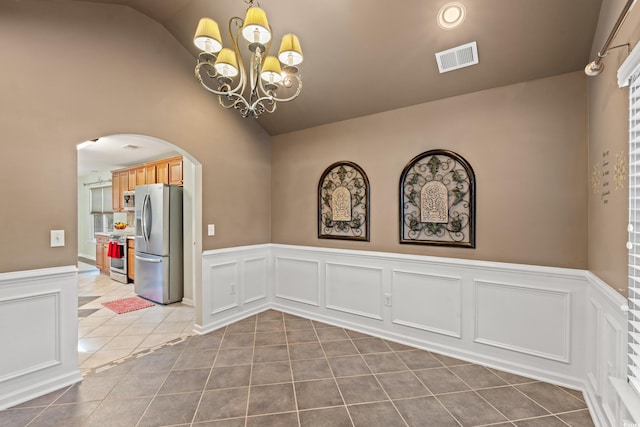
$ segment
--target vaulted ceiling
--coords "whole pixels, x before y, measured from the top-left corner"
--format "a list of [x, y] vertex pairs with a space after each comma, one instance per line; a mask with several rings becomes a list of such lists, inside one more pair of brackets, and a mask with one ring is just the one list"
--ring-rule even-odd
[[[467, 11], [466, 19], [458, 29], [444, 31], [435, 23], [438, 10], [448, 0], [404, 0], [392, 1], [370, 0], [262, 0], [259, 5], [265, 10], [274, 33], [274, 51], [283, 34], [293, 32], [299, 36], [304, 54], [301, 72], [304, 85], [300, 97], [292, 102], [279, 104], [275, 113], [262, 115], [258, 121], [269, 134], [274, 135], [514, 83], [580, 70], [587, 65], [602, 0], [462, 0]], [[148, 16], [162, 25], [197, 58], [198, 52], [191, 41], [199, 18], [206, 16], [218, 21], [226, 45], [230, 44], [226, 29], [229, 17], [244, 16], [247, 5], [243, 0], [84, 0], [128, 6]], [[434, 53], [473, 41], [478, 45], [479, 65], [439, 74]]]

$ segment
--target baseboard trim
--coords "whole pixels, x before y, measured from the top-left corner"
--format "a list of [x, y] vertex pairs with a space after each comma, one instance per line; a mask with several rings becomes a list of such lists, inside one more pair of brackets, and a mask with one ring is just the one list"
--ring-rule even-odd
[[462, 350], [432, 342], [416, 339], [405, 335], [382, 329], [369, 327], [343, 320], [311, 312], [289, 307], [278, 303], [273, 303], [269, 308], [293, 315], [347, 329], [412, 347], [440, 354], [473, 363], [478, 364], [541, 381], [549, 382], [575, 390], [583, 391], [583, 382], [581, 378], [561, 375], [548, 371], [528, 368], [527, 366], [492, 357], [482, 355], [478, 353]]
[[64, 388], [79, 382], [83, 379], [80, 370], [76, 369], [76, 370], [68, 374], [42, 382], [33, 384], [26, 388], [23, 388], [10, 394], [2, 395], [0, 401], [0, 410], [4, 410], [57, 390]]
[[241, 312], [238, 312], [232, 315], [221, 318], [204, 326], [203, 325], [195, 324], [193, 330], [197, 335], [203, 335], [214, 331], [233, 323], [267, 310], [271, 308], [270, 304], [266, 303]]

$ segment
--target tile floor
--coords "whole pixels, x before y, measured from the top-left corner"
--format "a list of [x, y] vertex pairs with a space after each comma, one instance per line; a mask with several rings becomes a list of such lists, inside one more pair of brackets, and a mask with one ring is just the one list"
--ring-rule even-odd
[[208, 426], [212, 427], [255, 426], [478, 426], [482, 425], [531, 427], [594, 426], [581, 393], [455, 359], [279, 312], [269, 310], [203, 336], [182, 336], [152, 351], [130, 356], [109, 366], [88, 370], [83, 382], [0, 412], [0, 426]]
[[124, 284], [111, 280], [106, 274], [100, 274], [96, 268], [80, 262], [78, 278], [79, 355], [79, 367], [83, 373], [91, 369], [144, 350], [150, 349], [172, 340], [192, 334], [195, 317], [195, 308], [178, 303], [165, 306], [159, 305], [145, 309], [119, 315], [102, 306], [103, 302], [134, 296], [133, 284]]

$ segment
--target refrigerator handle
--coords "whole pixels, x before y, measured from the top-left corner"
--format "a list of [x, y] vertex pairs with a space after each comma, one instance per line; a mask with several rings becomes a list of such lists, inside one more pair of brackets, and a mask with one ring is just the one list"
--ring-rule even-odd
[[149, 194], [145, 194], [142, 210], [142, 232], [145, 242], [149, 242], [149, 238], [150, 234], [149, 225], [147, 221], [147, 213], [149, 208], [150, 202], [150, 198]]
[[145, 241], [146, 243], [145, 231], [144, 233], [145, 225], [144, 211], [146, 199], [146, 193], [145, 195], [142, 202], [140, 217], [141, 229], [141, 233], [142, 237]]
[[135, 258], [141, 261], [149, 262], [154, 263], [161, 263], [162, 260], [160, 259], [154, 259], [143, 257], [136, 255], [135, 254]]

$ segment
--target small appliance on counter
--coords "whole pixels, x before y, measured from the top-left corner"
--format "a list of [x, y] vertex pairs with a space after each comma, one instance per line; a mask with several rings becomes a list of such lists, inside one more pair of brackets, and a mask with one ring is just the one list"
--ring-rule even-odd
[[183, 198], [182, 187], [164, 184], [137, 185], [135, 192], [135, 271], [134, 290], [136, 294], [149, 300], [162, 304], [166, 304], [181, 301], [183, 297]]

